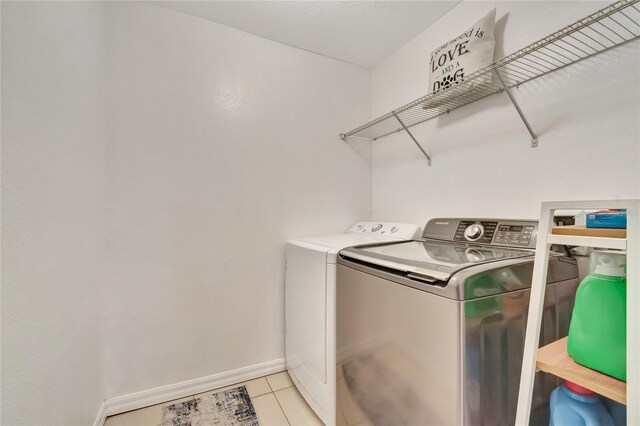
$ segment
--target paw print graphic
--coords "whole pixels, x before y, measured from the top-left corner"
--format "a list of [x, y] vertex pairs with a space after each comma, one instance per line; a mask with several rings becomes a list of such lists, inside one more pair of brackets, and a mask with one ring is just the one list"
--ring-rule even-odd
[[449, 88], [455, 81], [453, 76], [449, 75], [448, 75], [444, 77], [442, 81], [442, 88], [445, 89]]
[[453, 75], [446, 75], [442, 80], [441, 87], [443, 90], [448, 88], [455, 84], [457, 84], [463, 81], [464, 79], [464, 73], [460, 72]]

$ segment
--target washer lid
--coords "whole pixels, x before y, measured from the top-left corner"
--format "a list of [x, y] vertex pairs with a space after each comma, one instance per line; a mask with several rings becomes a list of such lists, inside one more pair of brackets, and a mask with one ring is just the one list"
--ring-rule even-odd
[[465, 268], [479, 264], [515, 258], [533, 256], [533, 250], [527, 250], [498, 247], [473, 245], [461, 243], [438, 242], [428, 241], [414, 241], [380, 244], [349, 248], [340, 251], [341, 256], [405, 273], [410, 278], [429, 283], [445, 285], [453, 274]]
[[342, 234], [304, 238], [288, 241], [289, 244], [295, 245], [316, 246], [319, 251], [328, 251], [332, 249], [336, 249], [339, 250], [350, 246], [376, 243], [380, 243], [400, 241], [400, 239], [389, 236], [385, 236], [366, 234], [346, 233], [348, 234]]

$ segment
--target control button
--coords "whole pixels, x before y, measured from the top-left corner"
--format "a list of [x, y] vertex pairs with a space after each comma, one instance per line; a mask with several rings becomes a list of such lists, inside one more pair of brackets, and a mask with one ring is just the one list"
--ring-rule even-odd
[[381, 229], [383, 225], [381, 224], [377, 224], [375, 225], [370, 229], [374, 232], [375, 232]]
[[484, 229], [482, 225], [478, 224], [473, 224], [469, 226], [465, 230], [464, 234], [467, 239], [473, 241], [478, 239], [483, 235], [484, 231]]
[[390, 233], [394, 233], [398, 231], [398, 227], [394, 226], [393, 226], [390, 231], [392, 232]]

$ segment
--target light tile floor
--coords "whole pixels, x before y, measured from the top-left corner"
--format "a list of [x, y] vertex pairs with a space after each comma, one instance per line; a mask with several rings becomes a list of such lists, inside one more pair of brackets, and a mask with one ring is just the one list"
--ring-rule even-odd
[[108, 417], [104, 426], [157, 426], [162, 424], [162, 408], [167, 405], [192, 399], [202, 395], [240, 386], [245, 385], [250, 396], [261, 426], [323, 426], [322, 422], [308, 405], [293, 384], [286, 371], [240, 383], [184, 398]]

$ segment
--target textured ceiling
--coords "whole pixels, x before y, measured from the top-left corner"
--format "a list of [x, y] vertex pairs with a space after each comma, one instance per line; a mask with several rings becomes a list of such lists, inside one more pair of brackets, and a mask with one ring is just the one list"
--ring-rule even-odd
[[373, 67], [435, 21], [459, 2], [455, 1], [154, 1], [150, 3], [241, 30], [278, 42], [366, 67]]

